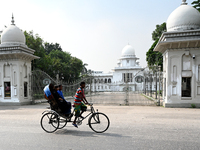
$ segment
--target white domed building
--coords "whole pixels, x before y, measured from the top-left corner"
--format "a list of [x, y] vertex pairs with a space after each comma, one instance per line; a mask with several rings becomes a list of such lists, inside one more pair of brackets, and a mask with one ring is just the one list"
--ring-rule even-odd
[[117, 67], [114, 68], [112, 73], [108, 73], [106, 74], [100, 71], [101, 72], [94, 72], [94, 74], [95, 78], [94, 78], [92, 87], [92, 91], [102, 91], [100, 92], [107, 91], [126, 91], [128, 86], [129, 91], [134, 91], [138, 90], [142, 91], [143, 89], [143, 82], [144, 78], [143, 77], [143, 73], [141, 70], [145, 69], [141, 67], [138, 62], [139, 58], [136, 57], [134, 48], [130, 45], [128, 43], [122, 50], [121, 58], [119, 59], [117, 63]]
[[31, 49], [26, 46], [26, 41], [24, 33], [16, 26], [15, 27], [13, 16], [12, 19], [12, 24], [5, 29], [1, 34], [0, 55], [0, 105], [4, 105], [11, 104], [18, 105], [27, 104], [31, 103], [32, 98], [31, 95], [31, 62], [33, 59], [37, 59], [40, 57], [34, 56], [34, 54], [35, 50]]
[[[123, 48], [121, 57], [118, 62], [117, 67], [114, 68], [113, 77], [113, 82], [119, 84], [116, 86], [115, 87], [117, 91], [125, 91], [127, 86], [125, 83], [128, 83], [129, 91], [143, 90], [142, 89], [142, 82], [140, 83], [136, 83], [135, 78], [137, 76], [139, 76], [138, 72], [139, 72], [143, 69], [140, 65], [139, 67], [139, 63], [140, 62], [136, 61], [140, 59], [136, 57], [134, 48], [130, 45], [128, 44]], [[142, 72], [141, 73], [142, 75]]]
[[164, 105], [166, 107], [189, 107], [193, 104], [199, 107], [200, 105], [200, 14], [194, 7], [187, 5], [186, 0], [182, 0], [182, 4], [176, 9], [171, 13], [167, 20], [167, 32], [163, 33], [157, 45], [153, 51], [160, 51], [163, 55], [163, 65], [164, 81], [163, 85], [164, 89], [163, 93]]

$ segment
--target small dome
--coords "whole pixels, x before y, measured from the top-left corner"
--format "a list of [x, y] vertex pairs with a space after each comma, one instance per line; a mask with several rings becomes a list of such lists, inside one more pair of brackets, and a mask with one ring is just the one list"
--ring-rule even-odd
[[1, 44], [4, 45], [25, 45], [25, 41], [26, 42], [24, 33], [17, 27], [13, 24], [11, 25], [2, 32], [1, 37]]
[[168, 18], [167, 23], [167, 31], [175, 31], [180, 30], [178, 31], [191, 30], [200, 29], [200, 14], [198, 10], [191, 6], [187, 5], [188, 4], [184, 2], [186, 1], [184, 0], [181, 6], [180, 6], [172, 12]]
[[125, 46], [122, 51], [122, 56], [130, 56], [131, 54], [131, 56], [135, 55], [135, 51], [133, 47], [132, 46], [128, 44], [128, 45]]

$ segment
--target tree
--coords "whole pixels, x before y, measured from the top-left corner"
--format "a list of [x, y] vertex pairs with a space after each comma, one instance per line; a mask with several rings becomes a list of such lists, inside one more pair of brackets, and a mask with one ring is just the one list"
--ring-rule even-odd
[[53, 44], [54, 43], [49, 43], [45, 42], [44, 45], [45, 52], [48, 54], [53, 50], [57, 50], [62, 51], [62, 50], [61, 46], [57, 43]]
[[166, 31], [166, 24], [164, 21], [164, 23], [160, 25], [156, 25], [156, 29], [154, 30], [152, 34], [152, 38], [154, 41], [154, 42], [149, 50], [147, 51], [146, 56], [146, 60], [149, 67], [153, 66], [154, 65], [160, 65], [162, 70], [163, 59], [162, 54], [159, 52], [157, 52], [153, 51], [159, 40], [159, 39], [164, 31], [165, 33]]
[[195, 0], [197, 1], [194, 1], [190, 4], [195, 5], [192, 7], [196, 8], [200, 13], [200, 0]]
[[70, 53], [57, 50], [52, 50], [49, 54], [50, 57], [53, 61], [53, 65], [50, 69], [57, 70], [57, 72], [55, 72], [54, 76], [58, 73], [60, 77], [64, 77], [63, 81], [64, 80], [68, 82], [72, 82], [73, 80], [77, 80], [80, 76], [80, 74], [83, 68], [83, 62], [79, 59], [75, 57], [72, 57]]
[[89, 65], [85, 63], [84, 62], [83, 67], [81, 74], [84, 75], [86, 75], [88, 72], [87, 68], [85, 67]]
[[163, 32], [166, 32], [166, 24], [164, 21], [164, 23], [160, 25], [156, 25], [156, 29], [153, 31], [152, 36], [152, 40], [156, 41], [156, 40], [160, 38]]
[[148, 52], [146, 54], [146, 60], [148, 64], [149, 68], [150, 67], [154, 65], [158, 65], [162, 66], [163, 62], [163, 58], [162, 53], [153, 51], [159, 40], [158, 38], [152, 45]]
[[53, 43], [50, 44], [46, 42], [45, 44], [42, 39], [43, 38], [40, 38], [38, 34], [34, 35], [33, 36], [33, 31], [28, 32], [24, 31], [24, 32], [26, 39], [26, 45], [30, 48], [35, 50], [35, 55], [40, 57], [40, 59], [37, 59], [33, 60], [32, 65], [32, 69], [39, 69], [45, 72], [51, 76], [51, 77], [55, 78], [58, 73], [60, 78], [65, 81], [72, 82], [73, 80], [77, 80], [80, 76], [81, 71], [82, 71], [84, 66], [82, 60], [79, 59], [75, 57], [72, 57], [70, 53], [66, 52], [63, 52], [61, 46], [57, 43], [53, 44]]
[[30, 48], [35, 50], [35, 54], [34, 52], [35, 55], [40, 57], [40, 59], [36, 59], [32, 61], [32, 68], [36, 68], [40, 69], [43, 68], [44, 60], [45, 56], [45, 52], [43, 44], [43, 42], [42, 38], [40, 38], [38, 34], [34, 35], [33, 36], [33, 31], [27, 32], [28, 31], [24, 31], [24, 34], [26, 38], [26, 45]]

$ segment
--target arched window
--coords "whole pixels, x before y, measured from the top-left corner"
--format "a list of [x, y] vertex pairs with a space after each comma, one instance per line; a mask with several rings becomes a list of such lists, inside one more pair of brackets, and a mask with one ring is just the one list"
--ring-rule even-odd
[[108, 82], [109, 83], [111, 83], [111, 79], [109, 77]]
[[105, 83], [107, 83], [107, 79], [105, 79]]

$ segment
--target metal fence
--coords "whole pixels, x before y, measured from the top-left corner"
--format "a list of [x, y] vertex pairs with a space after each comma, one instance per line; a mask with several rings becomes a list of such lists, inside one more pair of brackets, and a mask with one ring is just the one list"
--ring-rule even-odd
[[89, 101], [95, 103], [107, 104], [128, 105], [147, 105], [145, 106], [154, 105], [159, 105], [162, 100], [162, 84], [163, 80], [162, 73], [160, 70], [142, 70], [144, 71], [144, 75], [143, 86], [144, 88], [139, 91], [131, 91], [126, 82], [123, 84], [127, 85], [124, 91], [122, 92], [118, 92], [114, 91], [110, 92], [91, 92], [91, 88], [93, 77], [94, 76], [90, 76], [82, 78], [81, 78], [72, 83], [68, 83], [61, 81], [63, 80], [54, 79], [44, 72], [40, 70], [34, 70], [31, 77], [32, 83], [32, 95], [33, 101], [39, 99], [43, 99], [44, 95], [43, 88], [47, 85], [51, 83], [55, 85], [57, 85], [62, 84], [63, 88], [63, 95], [68, 98], [72, 100], [69, 101], [73, 101], [72, 95], [73, 96], [74, 96], [77, 89], [82, 81], [86, 82], [85, 93], [87, 96]]
[[44, 98], [44, 94], [43, 90], [45, 86], [51, 83], [55, 85], [57, 85], [62, 84], [63, 88], [63, 94], [65, 97], [68, 96], [74, 96], [75, 93], [77, 89], [80, 85], [81, 80], [82, 81], [86, 82], [85, 92], [86, 94], [90, 93], [90, 88], [92, 77], [79, 78], [81, 79], [74, 81], [76, 82], [68, 83], [64, 82], [61, 80], [55, 79], [51, 77], [46, 73], [40, 70], [34, 70], [33, 72], [32, 70], [31, 81], [32, 85], [31, 89], [32, 93], [32, 97], [33, 101], [38, 99], [42, 99]]

